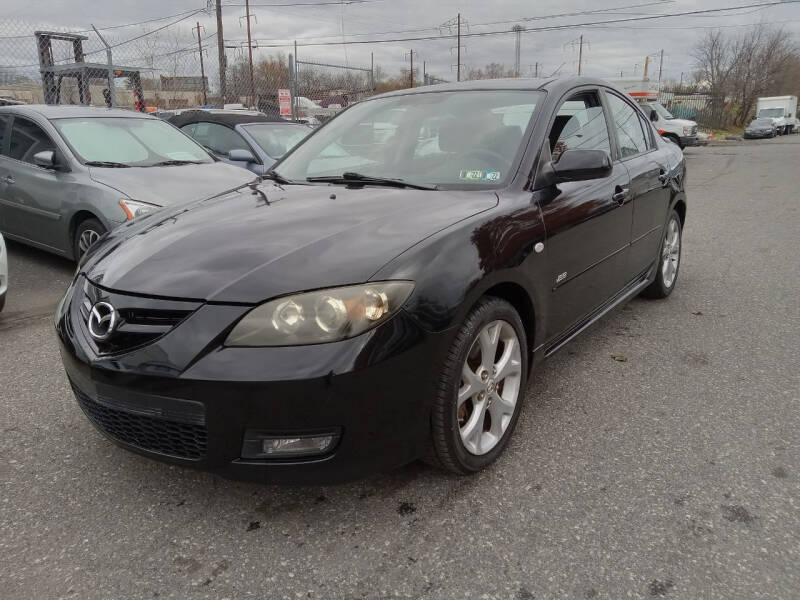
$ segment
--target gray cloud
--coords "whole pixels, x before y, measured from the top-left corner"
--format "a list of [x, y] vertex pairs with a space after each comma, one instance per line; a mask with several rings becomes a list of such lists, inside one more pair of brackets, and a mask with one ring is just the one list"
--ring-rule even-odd
[[[646, 0], [541, 0], [535, 3], [512, 0], [489, 2], [468, 1], [388, 0], [366, 4], [338, 6], [254, 8], [253, 36], [263, 44], [324, 37], [324, 41], [341, 41], [342, 27], [349, 40], [369, 39], [353, 34], [426, 29], [418, 32], [374, 37], [405, 37], [437, 35], [436, 27], [460, 12], [470, 24], [470, 33], [510, 28], [514, 23], [487, 25], [480, 24], [550, 14], [638, 4]], [[578, 51], [568, 43], [582, 33], [586, 39], [584, 73], [604, 77], [632, 73], [636, 63], [640, 74], [645, 56], [664, 50], [664, 77], [676, 77], [692, 68], [691, 47], [707, 28], [722, 26], [738, 32], [743, 25], [759, 22], [779, 23], [797, 35], [800, 31], [800, 3], [788, 3], [763, 9], [690, 17], [677, 17], [626, 24], [584, 27], [561, 31], [523, 32], [521, 58], [523, 75], [538, 61], [547, 75], [564, 63], [560, 73], [574, 73], [577, 69]], [[100, 27], [162, 16], [204, 6], [202, 2], [186, 0], [163, 2], [140, 0], [134, 3], [84, 2], [61, 0], [33, 3], [28, 0], [4, 0], [4, 18], [25, 26], [87, 29], [90, 22]], [[413, 48], [417, 53], [415, 60], [426, 61], [429, 72], [454, 81], [454, 40], [439, 39], [396, 43], [301, 47], [298, 53], [303, 59], [368, 66], [373, 51], [376, 63], [393, 72], [407, 64], [406, 53]], [[731, 7], [730, 0], [678, 0], [664, 5], [612, 11], [599, 14], [520, 23], [529, 27], [569, 24], [651, 14]], [[514, 60], [514, 35], [465, 38], [463, 59], [467, 67], [499, 62], [511, 68]], [[244, 7], [225, 8], [225, 38], [233, 43], [246, 37], [243, 20]], [[198, 20], [212, 34], [216, 26], [213, 15], [200, 14], [174, 27], [188, 45], [192, 41], [190, 27]], [[141, 26], [108, 32], [117, 41], [141, 33]], [[258, 48], [255, 56], [292, 51], [288, 45], [283, 48]], [[215, 52], [209, 52], [210, 73], [213, 69]], [[736, 5], [747, 4], [754, 0], [736, 0]], [[238, 52], [229, 50], [232, 59]], [[125, 56], [124, 45], [118, 53]]]

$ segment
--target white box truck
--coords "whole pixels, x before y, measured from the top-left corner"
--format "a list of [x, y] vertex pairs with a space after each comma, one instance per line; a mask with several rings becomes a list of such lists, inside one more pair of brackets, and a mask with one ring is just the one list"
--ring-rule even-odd
[[662, 105], [658, 101], [658, 95], [657, 82], [653, 81], [646, 77], [640, 78], [616, 78], [608, 81], [620, 90], [629, 95], [637, 101], [647, 117], [652, 121], [661, 135], [672, 140], [682, 148], [697, 145], [697, 123], [690, 120], [676, 118]]
[[797, 110], [798, 100], [797, 96], [790, 96], [785, 96], [765, 97], [757, 99], [756, 112], [756, 118], [770, 118], [779, 135], [792, 133], [800, 130], [800, 120], [798, 119]]

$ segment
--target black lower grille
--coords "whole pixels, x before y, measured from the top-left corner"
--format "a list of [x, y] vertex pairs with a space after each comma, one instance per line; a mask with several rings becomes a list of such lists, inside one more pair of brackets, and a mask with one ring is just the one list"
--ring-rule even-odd
[[89, 419], [102, 431], [114, 439], [147, 451], [184, 459], [197, 460], [201, 459], [206, 455], [207, 433], [205, 425], [181, 422], [137, 413], [108, 406], [91, 398], [73, 385], [73, 391], [80, 406]]

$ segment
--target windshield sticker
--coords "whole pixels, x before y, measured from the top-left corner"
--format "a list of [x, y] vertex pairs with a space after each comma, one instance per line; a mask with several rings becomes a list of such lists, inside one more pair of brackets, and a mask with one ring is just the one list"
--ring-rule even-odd
[[501, 175], [500, 171], [494, 170], [461, 170], [459, 176], [460, 180], [473, 181], [486, 181], [491, 182], [500, 180]]

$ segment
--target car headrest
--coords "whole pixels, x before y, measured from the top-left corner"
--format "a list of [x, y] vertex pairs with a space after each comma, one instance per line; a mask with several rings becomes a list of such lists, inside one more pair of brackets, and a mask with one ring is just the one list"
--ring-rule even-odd
[[464, 150], [466, 144], [474, 137], [470, 128], [461, 121], [454, 118], [446, 120], [439, 124], [439, 133], [438, 144], [440, 149], [445, 152], [459, 152]]

